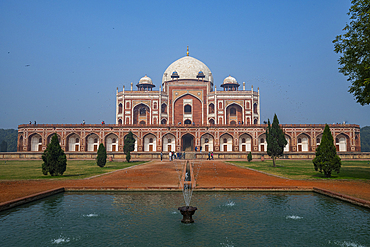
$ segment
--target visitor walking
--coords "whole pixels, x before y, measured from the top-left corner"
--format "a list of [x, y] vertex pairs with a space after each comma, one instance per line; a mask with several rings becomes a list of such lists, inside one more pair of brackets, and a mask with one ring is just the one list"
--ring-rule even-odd
[[172, 152], [170, 150], [169, 155], [169, 161], [171, 161]]
[[161, 151], [160, 156], [161, 161], [162, 161], [163, 155]]
[[211, 154], [211, 159], [214, 160], [213, 153], [212, 151]]
[[211, 158], [211, 153], [209, 151], [207, 160], [210, 160]]

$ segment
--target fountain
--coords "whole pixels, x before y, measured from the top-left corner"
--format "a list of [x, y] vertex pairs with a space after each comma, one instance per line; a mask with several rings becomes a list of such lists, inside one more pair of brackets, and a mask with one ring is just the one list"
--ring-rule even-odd
[[190, 205], [193, 189], [196, 185], [193, 171], [193, 167], [190, 165], [189, 161], [187, 161], [184, 167], [181, 179], [180, 180], [180, 188], [182, 189], [185, 203], [185, 206], [179, 207], [178, 209], [183, 216], [182, 223], [193, 223], [192, 215], [194, 214], [197, 209], [197, 207], [190, 206]]

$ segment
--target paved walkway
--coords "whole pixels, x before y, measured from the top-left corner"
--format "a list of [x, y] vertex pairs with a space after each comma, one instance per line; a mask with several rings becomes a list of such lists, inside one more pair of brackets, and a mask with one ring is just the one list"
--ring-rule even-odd
[[[33, 180], [11, 181], [0, 181], [0, 203], [5, 202], [45, 191], [62, 187], [96, 188], [151, 189], [177, 189], [179, 185], [179, 178], [183, 163], [176, 161], [171, 162], [167, 161], [151, 161], [151, 162], [122, 170], [88, 179], [76, 180]], [[315, 187], [370, 201], [370, 182], [365, 181], [345, 180], [338, 181], [306, 180], [293, 180], [281, 178], [264, 174], [251, 170], [224, 163], [221, 161], [195, 161], [194, 171], [198, 189], [229, 189], [258, 187], [259, 188], [286, 187], [290, 187], [311, 188]]]

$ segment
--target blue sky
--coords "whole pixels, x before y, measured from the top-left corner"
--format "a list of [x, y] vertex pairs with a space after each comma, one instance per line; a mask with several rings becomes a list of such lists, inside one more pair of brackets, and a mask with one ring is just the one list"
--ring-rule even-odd
[[0, 8], [0, 128], [16, 128], [20, 124], [36, 121], [40, 123], [81, 123], [83, 119], [88, 123], [115, 123], [115, 98], [116, 88], [129, 87], [131, 82], [135, 84], [146, 74], [151, 77], [158, 91], [163, 72], [174, 61], [186, 55], [186, 47], [190, 46], [190, 55], [204, 62], [213, 73], [215, 85], [219, 88], [224, 78], [231, 74], [241, 84], [246, 81], [246, 87], [260, 88], [261, 100], [261, 122], [270, 118], [276, 113], [281, 123], [335, 123], [345, 121], [363, 126], [370, 125], [370, 106], [361, 106], [348, 91], [349, 82], [338, 71], [338, 54], [334, 53], [332, 41], [342, 30], [349, 19], [347, 13], [350, 7], [350, 0], [270, 1], [77, 1], [33, 1], [1, 0]]

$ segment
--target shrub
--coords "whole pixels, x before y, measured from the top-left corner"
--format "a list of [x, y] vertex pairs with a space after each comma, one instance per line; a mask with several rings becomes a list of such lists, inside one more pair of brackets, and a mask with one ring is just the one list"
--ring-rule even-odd
[[97, 165], [100, 167], [104, 167], [106, 163], [107, 157], [106, 149], [105, 148], [103, 144], [104, 143], [100, 143], [97, 153]]
[[51, 176], [56, 176], [63, 175], [66, 169], [67, 163], [67, 159], [65, 154], [63, 150], [61, 149], [58, 138], [56, 134], [55, 133], [53, 137], [52, 138], [50, 143], [45, 150], [42, 156], [42, 160], [45, 162], [42, 165], [42, 171], [44, 175], [47, 175], [49, 172]]
[[252, 156], [251, 152], [250, 152], [247, 157], [248, 162], [250, 162], [252, 160]]

